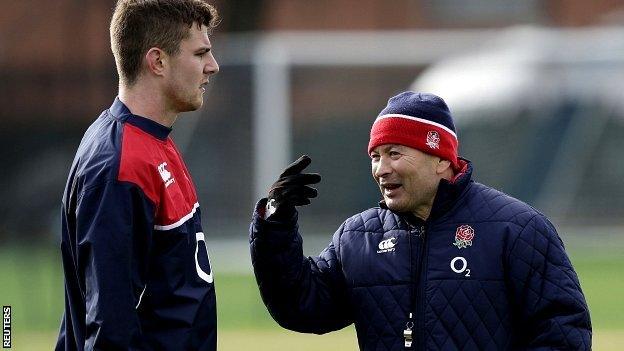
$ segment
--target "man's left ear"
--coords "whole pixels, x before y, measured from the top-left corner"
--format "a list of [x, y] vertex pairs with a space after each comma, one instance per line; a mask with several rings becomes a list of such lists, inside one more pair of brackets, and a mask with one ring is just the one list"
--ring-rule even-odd
[[437, 174], [441, 174], [445, 172], [450, 168], [451, 164], [451, 162], [447, 160], [441, 159], [440, 158], [436, 166], [436, 170]]

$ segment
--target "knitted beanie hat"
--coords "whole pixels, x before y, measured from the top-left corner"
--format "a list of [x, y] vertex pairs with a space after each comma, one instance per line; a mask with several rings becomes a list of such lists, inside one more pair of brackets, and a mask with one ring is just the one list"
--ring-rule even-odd
[[458, 141], [452, 117], [446, 104], [442, 98], [432, 94], [407, 91], [389, 99], [387, 106], [379, 114], [372, 126], [368, 148], [369, 153], [379, 145], [388, 144], [399, 144], [417, 149], [425, 153], [437, 156], [450, 161], [454, 170], [458, 170]]

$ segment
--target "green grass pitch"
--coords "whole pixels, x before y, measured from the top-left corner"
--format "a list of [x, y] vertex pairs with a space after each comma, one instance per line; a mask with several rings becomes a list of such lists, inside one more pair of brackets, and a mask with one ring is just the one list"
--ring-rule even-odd
[[[12, 305], [13, 350], [50, 350], [54, 344], [63, 307], [62, 279], [60, 259], [57, 252], [36, 247], [12, 247], [0, 248], [0, 302], [4, 305]], [[338, 332], [320, 336], [314, 335], [302, 335], [281, 329], [271, 318], [262, 304], [253, 276], [246, 274], [219, 274], [217, 269], [215, 277], [218, 305], [219, 339], [219, 350], [315, 350], [329, 346], [337, 350], [357, 350], [353, 326]], [[624, 289], [624, 278], [621, 272], [624, 265], [624, 257], [620, 249], [603, 251], [585, 250], [579, 247], [570, 248], [570, 255], [577, 271], [590, 308], [594, 330], [594, 350], [619, 350], [624, 341], [624, 304], [620, 298]]]

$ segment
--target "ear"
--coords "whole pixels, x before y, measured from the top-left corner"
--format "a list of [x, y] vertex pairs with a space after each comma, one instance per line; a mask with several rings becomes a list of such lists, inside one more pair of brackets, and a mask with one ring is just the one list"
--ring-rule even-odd
[[437, 160], [436, 169], [436, 173], [438, 174], [442, 174], [446, 172], [451, 166], [451, 162], [447, 160], [439, 159]]
[[163, 76], [166, 65], [168, 57], [166, 53], [161, 49], [154, 47], [149, 49], [145, 56], [146, 64], [149, 72], [156, 75]]

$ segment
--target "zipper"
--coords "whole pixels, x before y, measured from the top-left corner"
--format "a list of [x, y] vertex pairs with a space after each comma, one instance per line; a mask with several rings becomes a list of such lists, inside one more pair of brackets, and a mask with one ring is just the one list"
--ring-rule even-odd
[[418, 270], [416, 283], [417, 287], [416, 301], [417, 305], [416, 309], [420, 312], [417, 319], [416, 326], [417, 335], [416, 336], [416, 343], [419, 349], [424, 349], [424, 314], [424, 275], [427, 249], [426, 230], [425, 225], [421, 225], [420, 230], [421, 245], [418, 260]]
[[[410, 311], [404, 332], [404, 342], [405, 348], [411, 348], [414, 342], [415, 335], [417, 346], [422, 338], [422, 319], [416, 312], [418, 308], [417, 305], [421, 305], [420, 300], [422, 293], [422, 288], [420, 282], [422, 274], [422, 270], [424, 251], [424, 240], [425, 228], [423, 224], [418, 228], [408, 222], [409, 232], [408, 238], [410, 250], [409, 249], [410, 263]], [[415, 247], [416, 255], [414, 257], [414, 245]], [[416, 320], [414, 317], [415, 313], [418, 317]], [[413, 333], [416, 328], [416, 335]], [[416, 237], [413, 240], [412, 236]]]
[[410, 276], [409, 293], [409, 299], [410, 303], [409, 310], [410, 312], [406, 323], [406, 327], [403, 332], [404, 340], [404, 344], [405, 348], [411, 348], [413, 340], [413, 327], [414, 329], [413, 312], [415, 307], [414, 300], [415, 296], [414, 281], [414, 272], [413, 255], [412, 234], [414, 231], [415, 227], [408, 223], [408, 229], [409, 263], [409, 272]]
[[413, 320], [413, 313], [409, 313], [409, 317], [407, 322], [406, 324], [406, 328], [403, 332], [404, 338], [404, 342], [405, 348], [411, 348], [413, 340], [413, 329], [414, 325]]

